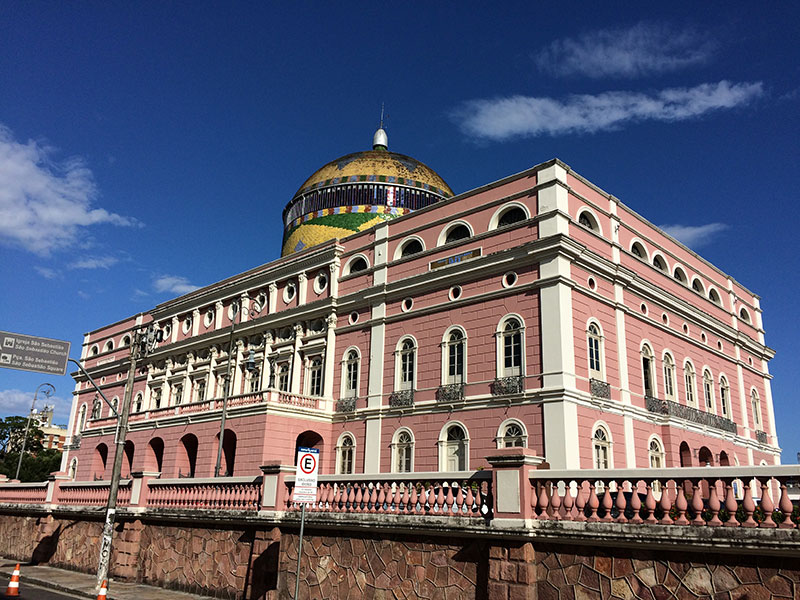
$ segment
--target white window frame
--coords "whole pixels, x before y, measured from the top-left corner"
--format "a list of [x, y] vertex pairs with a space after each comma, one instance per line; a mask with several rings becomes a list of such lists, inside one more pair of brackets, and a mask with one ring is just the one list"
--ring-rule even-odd
[[[355, 473], [356, 447], [356, 438], [351, 432], [347, 431], [342, 433], [337, 441], [336, 450], [336, 474], [346, 475]], [[344, 462], [347, 457], [347, 452], [350, 452], [349, 462], [349, 470], [344, 469]], [[351, 442], [350, 447], [344, 444], [348, 438]]]
[[[528, 448], [528, 432], [523, 422], [518, 419], [510, 418], [503, 421], [498, 428], [495, 440], [497, 449], [515, 447]], [[511, 426], [518, 426], [522, 434], [519, 437], [522, 446], [509, 446], [506, 442], [508, 438], [506, 434], [507, 430]]]
[[[359, 348], [355, 346], [351, 346], [344, 351], [341, 366], [340, 398], [359, 398], [360, 382], [361, 357]], [[349, 370], [351, 365], [355, 365], [355, 387], [351, 389], [350, 385], [350, 374]], [[351, 359], [350, 355], [355, 352], [355, 359]]]
[[[407, 473], [414, 472], [415, 468], [415, 438], [412, 430], [406, 427], [401, 427], [393, 435], [391, 446], [392, 473]], [[401, 453], [406, 451], [410, 454], [409, 459], [409, 470], [400, 469]], [[407, 443], [401, 442], [400, 437], [404, 434], [408, 434], [410, 441]]]
[[[603, 237], [603, 230], [598, 217], [592, 209], [586, 206], [582, 206], [577, 212], [575, 222], [578, 226], [591, 231]], [[580, 223], [581, 217], [586, 214], [591, 225], [589, 226]]]
[[[361, 253], [357, 253], [349, 258], [345, 264], [343, 272], [346, 276], [367, 272], [370, 268], [370, 263], [369, 259], [365, 254]], [[351, 273], [351, 269], [354, 262], [359, 258], [363, 259], [367, 265], [366, 268], [355, 272], [356, 273]]]
[[[605, 470], [614, 468], [612, 447], [613, 442], [609, 426], [603, 422], [598, 422], [592, 427], [591, 446], [592, 465], [595, 470]], [[602, 432], [604, 439], [600, 439], [597, 432]], [[601, 451], [605, 456], [601, 456]], [[603, 458], [605, 465], [603, 465]]]
[[710, 369], [707, 367], [703, 367], [703, 387], [704, 407], [708, 413], [709, 412], [716, 414], [716, 406], [714, 390], [714, 379]]
[[315, 354], [306, 358], [305, 371], [305, 395], [312, 397], [321, 397], [324, 393], [324, 372], [325, 366], [323, 354]]
[[751, 404], [751, 408], [753, 415], [753, 429], [757, 431], [764, 431], [761, 409], [760, 396], [755, 388], [751, 388], [750, 396]]
[[[598, 379], [605, 382], [605, 365], [604, 360], [605, 356], [604, 347], [604, 337], [602, 328], [596, 319], [592, 319], [587, 322], [586, 332], [587, 340], [587, 365], [590, 378]], [[596, 332], [592, 332], [592, 328], [596, 328]], [[593, 354], [597, 355], [593, 361]], [[596, 363], [596, 369], [594, 363]]]
[[730, 390], [730, 386], [727, 379], [723, 373], [719, 378], [721, 409], [721, 415], [726, 418], [732, 420], [731, 397]]
[[[442, 354], [442, 370], [441, 377], [442, 385], [459, 384], [466, 383], [467, 373], [467, 337], [466, 332], [463, 327], [456, 325], [448, 328], [443, 335], [441, 346]], [[452, 375], [450, 373], [451, 361], [450, 350], [454, 348], [460, 344], [462, 353], [461, 360], [461, 364], [462, 372], [460, 376], [456, 374]], [[450, 340], [450, 336], [457, 333], [461, 334], [461, 339], [454, 342]]]
[[[426, 248], [424, 240], [420, 237], [416, 235], [412, 235], [403, 239], [397, 246], [395, 250], [394, 257], [394, 261], [402, 258], [408, 258], [419, 255], [425, 252]], [[422, 248], [420, 252], [410, 255], [406, 257], [403, 257], [403, 250], [405, 246], [411, 242], [411, 241], [415, 241], [419, 242]]]
[[[637, 259], [648, 263], [650, 262], [647, 247], [639, 238], [634, 238], [631, 242], [630, 247], [630, 251], [631, 255]], [[635, 254], [633, 250], [634, 246], [638, 246], [643, 250], [643, 256], [640, 257]]]
[[664, 378], [664, 387], [665, 399], [677, 402], [678, 397], [677, 394], [676, 369], [676, 364], [672, 354], [668, 351], [664, 351], [662, 358], [662, 362]]
[[[664, 449], [664, 445], [660, 438], [656, 435], [652, 435], [648, 440], [648, 468], [665, 468], [666, 464], [665, 460], [666, 456]], [[657, 445], [657, 449], [652, 448], [655, 443]], [[654, 462], [660, 463], [655, 466]]]
[[520, 202], [513, 201], [504, 204], [495, 211], [490, 220], [488, 228], [489, 231], [500, 228], [499, 223], [504, 214], [515, 208], [521, 209], [525, 214], [525, 219], [514, 223], [511, 225], [503, 226], [503, 228], [521, 223], [531, 218], [531, 214], [530, 211], [526, 205]]
[[686, 401], [687, 406], [697, 408], [698, 401], [696, 383], [696, 370], [691, 361], [687, 359], [684, 363], [684, 381]]
[[438, 237], [437, 243], [437, 247], [445, 245], [448, 235], [456, 228], [461, 225], [465, 226], [470, 233], [469, 237], [458, 240], [450, 243], [454, 244], [463, 243], [474, 237], [474, 229], [468, 222], [462, 219], [460, 219], [450, 223], [442, 229]]
[[[449, 421], [444, 425], [440, 431], [439, 438], [437, 443], [439, 448], [439, 471], [451, 471], [447, 468], [448, 450], [457, 443], [459, 444], [463, 443], [463, 456], [464, 460], [463, 469], [457, 469], [457, 471], [468, 471], [470, 459], [469, 452], [470, 441], [468, 428], [461, 421]], [[449, 429], [455, 426], [460, 427], [465, 436], [463, 440], [456, 441], [448, 440]]]
[[[507, 314], [499, 322], [495, 333], [496, 339], [496, 369], [497, 377], [500, 378], [520, 376], [525, 377], [526, 368], [526, 349], [525, 322], [522, 317], [516, 314]], [[514, 372], [515, 367], [505, 368], [505, 339], [510, 333], [506, 335], [505, 328], [507, 322], [512, 319], [517, 320], [520, 326], [518, 331], [520, 336], [520, 364], [518, 373]]]
[[[642, 371], [643, 394], [646, 398], [648, 394], [648, 386], [649, 384], [651, 397], [657, 397], [657, 378], [655, 356], [653, 349], [649, 341], [645, 341], [641, 344], [640, 351], [641, 358], [640, 363]], [[645, 359], [648, 359], [648, 369], [645, 369]]]
[[[418, 355], [418, 345], [416, 339], [410, 335], [405, 335], [398, 341], [395, 352], [395, 381], [394, 390], [398, 391], [415, 390], [417, 386], [417, 379], [418, 371], [417, 367]], [[405, 376], [405, 357], [411, 353], [411, 367], [412, 371], [410, 381]], [[407, 341], [411, 343], [411, 349], [404, 349], [404, 345]]]

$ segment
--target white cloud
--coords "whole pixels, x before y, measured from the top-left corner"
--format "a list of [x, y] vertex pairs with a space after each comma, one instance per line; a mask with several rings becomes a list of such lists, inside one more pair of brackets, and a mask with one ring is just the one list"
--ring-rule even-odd
[[[9, 389], [7, 390], [0, 390], [0, 415], [8, 415], [27, 416], [33, 399], [33, 391], [29, 392], [16, 389]], [[54, 405], [54, 413], [57, 418], [65, 419], [68, 417], [71, 400], [64, 399], [54, 395], [43, 400], [42, 394], [39, 394], [38, 400], [36, 404], [36, 409], [41, 410], [45, 404]]]
[[165, 292], [182, 295], [193, 291], [199, 288], [199, 286], [192, 285], [187, 278], [180, 276], [163, 275], [156, 278], [153, 285], [155, 290], [160, 293]]
[[651, 120], [658, 121], [677, 121], [700, 117], [712, 111], [744, 105], [761, 96], [763, 91], [761, 82], [745, 83], [732, 83], [724, 80], [717, 83], [708, 83], [689, 88], [671, 88], [649, 94], [629, 91], [614, 91], [591, 95], [572, 95], [563, 100], [544, 97], [515, 96], [504, 98], [470, 100], [452, 111], [451, 116], [466, 134], [479, 138], [498, 141], [516, 137], [530, 137], [571, 133], [590, 133], [618, 128], [627, 123]]
[[559, 76], [581, 75], [593, 78], [620, 77], [635, 77], [655, 73], [667, 72], [706, 62], [714, 52], [716, 46], [707, 35], [701, 35], [692, 28], [678, 29], [665, 25], [640, 23], [628, 28], [599, 30], [576, 38], [566, 38], [555, 41], [533, 57], [535, 62], [542, 71]]
[[8, 128], [0, 124], [0, 241], [45, 256], [55, 250], [73, 246], [80, 241], [86, 227], [101, 224], [131, 226], [140, 224], [134, 219], [118, 215], [101, 208], [92, 208], [93, 201], [97, 198], [98, 192], [91, 172], [80, 158], [71, 158], [61, 162], [54, 161], [54, 148], [32, 140], [24, 144], [16, 141]]
[[117, 258], [109, 256], [103, 256], [101, 257], [89, 257], [82, 259], [80, 259], [68, 265], [68, 269], [108, 269], [119, 261]]
[[726, 224], [716, 222], [698, 226], [674, 224], [675, 225], [663, 225], [659, 227], [673, 237], [677, 239], [687, 246], [693, 248], [697, 248], [706, 245], [712, 241], [712, 237], [728, 228]]
[[43, 277], [47, 279], [55, 279], [60, 277], [60, 273], [53, 269], [45, 267], [35, 266], [34, 269]]

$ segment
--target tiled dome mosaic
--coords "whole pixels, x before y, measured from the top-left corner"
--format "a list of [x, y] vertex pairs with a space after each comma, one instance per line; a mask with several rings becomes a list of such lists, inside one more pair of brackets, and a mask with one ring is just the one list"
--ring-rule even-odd
[[309, 177], [286, 207], [283, 214], [284, 232], [282, 255], [288, 255], [335, 238], [342, 238], [367, 229], [383, 221], [400, 216], [453, 196], [451, 189], [437, 173], [416, 159], [400, 154], [389, 152], [380, 141], [386, 141], [385, 132], [381, 129], [376, 134], [373, 150], [349, 154], [326, 164]]

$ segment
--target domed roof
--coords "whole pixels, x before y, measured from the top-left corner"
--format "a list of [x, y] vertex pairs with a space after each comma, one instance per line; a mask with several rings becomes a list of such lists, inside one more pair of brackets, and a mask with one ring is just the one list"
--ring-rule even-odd
[[284, 237], [282, 252], [284, 256], [336, 238], [343, 238], [376, 225], [381, 222], [407, 214], [453, 196], [452, 190], [436, 172], [412, 157], [388, 151], [388, 137], [382, 127], [375, 132], [372, 150], [353, 153], [329, 162], [316, 171], [304, 182], [283, 211]]
[[295, 195], [297, 196], [311, 189], [333, 184], [351, 182], [373, 182], [377, 181], [402, 184], [425, 188], [445, 197], [451, 197], [453, 192], [444, 180], [432, 169], [423, 163], [411, 157], [380, 149], [349, 154], [327, 163], [310, 176], [302, 185]]

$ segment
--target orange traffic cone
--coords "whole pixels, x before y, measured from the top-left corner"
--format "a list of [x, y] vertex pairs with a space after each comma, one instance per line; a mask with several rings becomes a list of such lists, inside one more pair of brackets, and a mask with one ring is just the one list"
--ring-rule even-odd
[[103, 581], [97, 596], [97, 600], [106, 600], [107, 594], [107, 580], [103, 580]]
[[6, 597], [14, 597], [19, 596], [19, 585], [20, 565], [21, 564], [17, 563], [13, 572], [9, 583], [7, 589], [6, 593]]

